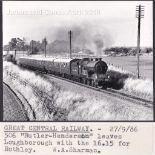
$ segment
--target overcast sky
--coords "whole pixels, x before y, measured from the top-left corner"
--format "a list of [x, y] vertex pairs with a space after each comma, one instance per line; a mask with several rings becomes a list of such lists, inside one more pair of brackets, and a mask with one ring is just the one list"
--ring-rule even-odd
[[46, 36], [49, 42], [54, 41], [54, 32], [57, 31], [57, 28], [63, 28], [70, 29], [73, 25], [86, 27], [84, 28], [89, 29], [91, 34], [96, 32], [106, 34], [105, 36], [110, 40], [112, 40], [111, 43], [112, 46], [136, 46], [137, 36], [137, 26], [136, 9], [136, 5], [140, 4], [145, 6], [144, 18], [141, 23], [141, 46], [153, 46], [153, 5], [152, 1], [134, 1], [136, 2], [128, 1], [125, 2], [121, 1], [87, 1], [81, 2], [83, 1], [70, 1], [72, 2], [66, 1], [53, 2], [29, 1], [31, 2], [25, 1], [22, 2], [18, 1], [10, 2], [12, 1], [3, 1], [3, 41], [6, 45], [12, 37], [25, 37], [28, 41], [33, 39], [36, 40], [42, 40]]

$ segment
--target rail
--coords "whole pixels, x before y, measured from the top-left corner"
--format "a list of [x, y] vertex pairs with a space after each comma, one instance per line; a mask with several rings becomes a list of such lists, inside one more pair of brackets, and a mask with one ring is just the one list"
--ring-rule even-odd
[[153, 102], [148, 100], [144, 99], [141, 98], [133, 95], [130, 95], [126, 93], [120, 92], [116, 90], [110, 88], [104, 89], [98, 88], [88, 85], [75, 81], [70, 80], [62, 77], [51, 74], [43, 74], [43, 76], [47, 78], [52, 77], [59, 78], [59, 79], [67, 81], [81, 86], [86, 87], [90, 89], [104, 93], [110, 96], [113, 96], [121, 99], [130, 101], [131, 102], [135, 103], [139, 105], [142, 105], [146, 107], [151, 108], [153, 107]]

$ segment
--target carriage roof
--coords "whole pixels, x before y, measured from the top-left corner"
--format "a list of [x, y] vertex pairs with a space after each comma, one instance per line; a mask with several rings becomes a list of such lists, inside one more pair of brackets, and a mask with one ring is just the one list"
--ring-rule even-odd
[[26, 56], [28, 57], [21, 57], [19, 58], [24, 59], [37, 60], [48, 61], [52, 61], [56, 59], [57, 58], [51, 57], [46, 57], [48, 58], [44, 57], [32, 57]]
[[24, 59], [37, 60], [46, 61], [50, 61], [60, 63], [69, 63], [73, 60], [75, 59], [69, 58], [63, 58], [49, 57], [32, 57], [28, 56], [26, 57], [21, 57], [19, 58]]
[[74, 59], [68, 58], [58, 58], [54, 60], [54, 62], [61, 63], [69, 63]]

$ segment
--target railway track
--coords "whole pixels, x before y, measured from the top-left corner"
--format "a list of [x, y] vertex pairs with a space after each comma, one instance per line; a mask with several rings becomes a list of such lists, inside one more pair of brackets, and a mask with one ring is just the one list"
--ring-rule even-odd
[[[29, 119], [26, 112], [21, 100], [20, 99], [18, 96], [8, 84], [3, 81], [3, 90], [5, 86], [5, 90], [3, 96], [5, 96], [3, 100], [3, 105], [4, 109], [3, 110], [3, 114], [4, 120], [9, 121], [29, 121]], [[8, 94], [5, 94], [6, 93]]]
[[67, 81], [81, 86], [86, 87], [90, 89], [94, 89], [93, 90], [101, 92], [110, 96], [116, 97], [122, 99], [122, 100], [126, 100], [136, 104], [144, 106], [148, 108], [153, 108], [153, 102], [145, 99], [140, 98], [136, 96], [131, 95], [121, 92], [118, 91], [110, 88], [108, 88], [105, 90], [106, 89], [96, 88], [95, 87], [88, 85], [86, 85], [82, 83], [75, 81], [70, 80], [62, 77], [51, 74], [44, 74], [42, 75], [46, 78], [52, 78], [50, 77], [58, 78], [58, 79]]

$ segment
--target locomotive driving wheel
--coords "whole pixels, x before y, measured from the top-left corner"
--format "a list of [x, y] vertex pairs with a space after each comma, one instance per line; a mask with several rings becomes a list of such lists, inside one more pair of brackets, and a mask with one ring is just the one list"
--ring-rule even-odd
[[87, 85], [87, 79], [83, 79], [85, 85], [86, 83]]
[[89, 80], [87, 80], [87, 85], [89, 85]]
[[95, 87], [95, 83], [94, 80], [91, 80], [91, 86]]
[[83, 82], [82, 78], [79, 78], [79, 82], [82, 83], [83, 83]]

